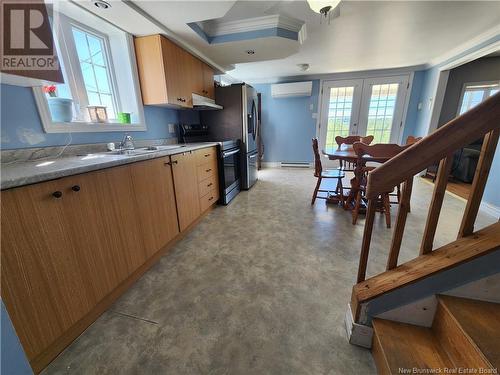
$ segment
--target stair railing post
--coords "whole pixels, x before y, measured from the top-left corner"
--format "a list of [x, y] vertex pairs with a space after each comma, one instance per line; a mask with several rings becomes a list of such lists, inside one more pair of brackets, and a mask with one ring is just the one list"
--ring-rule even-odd
[[376, 208], [376, 199], [372, 199], [368, 199], [368, 204], [362, 242], [358, 272], [357, 279], [357, 284], [365, 280], [370, 246]]
[[474, 230], [474, 226], [486, 184], [493, 159], [500, 134], [500, 128], [496, 128], [485, 135], [474, 177], [471, 191], [467, 203], [459, 231], [458, 238], [467, 236], [472, 234]]
[[393, 235], [388, 259], [386, 269], [390, 270], [398, 266], [397, 265], [401, 245], [404, 232], [407, 215], [409, 211], [410, 205], [411, 196], [413, 184], [413, 177], [412, 177], [404, 182], [402, 194], [400, 203], [398, 208], [398, 212], [396, 220], [396, 223]]
[[453, 154], [451, 154], [440, 161], [435, 182], [432, 198], [426, 222], [423, 236], [420, 251], [420, 255], [426, 254], [432, 251], [433, 247], [433, 243], [445, 193], [449, 175], [450, 173], [453, 162]]

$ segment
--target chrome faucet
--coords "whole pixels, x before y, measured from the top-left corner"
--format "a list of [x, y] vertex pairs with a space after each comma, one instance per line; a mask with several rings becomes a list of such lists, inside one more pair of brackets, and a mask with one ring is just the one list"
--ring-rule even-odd
[[135, 149], [132, 136], [128, 135], [130, 134], [125, 134], [124, 138], [123, 139], [120, 144], [120, 149], [123, 150], [133, 150]]

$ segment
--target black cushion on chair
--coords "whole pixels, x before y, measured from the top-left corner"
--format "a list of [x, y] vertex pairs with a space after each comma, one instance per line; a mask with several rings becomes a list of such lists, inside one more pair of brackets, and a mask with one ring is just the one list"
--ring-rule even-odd
[[332, 170], [328, 170], [322, 171], [321, 176], [323, 178], [344, 178], [345, 176], [345, 174], [343, 170], [333, 169]]

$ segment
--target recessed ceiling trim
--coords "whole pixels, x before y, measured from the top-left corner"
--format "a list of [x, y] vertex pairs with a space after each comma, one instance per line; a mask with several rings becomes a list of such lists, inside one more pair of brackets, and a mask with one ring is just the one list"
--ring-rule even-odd
[[200, 26], [205, 32], [207, 34], [211, 36], [216, 36], [230, 34], [274, 28], [280, 28], [295, 32], [299, 32], [305, 22], [304, 21], [281, 15], [271, 15], [267, 16], [224, 22], [223, 20], [213, 20], [202, 22]]
[[305, 22], [280, 15], [273, 15], [243, 20], [225, 22], [220, 22], [213, 20], [202, 22], [198, 22], [188, 23], [188, 26], [199, 36], [209, 44], [213, 44], [233, 42], [271, 37], [281, 37], [297, 41], [302, 44], [306, 37]]

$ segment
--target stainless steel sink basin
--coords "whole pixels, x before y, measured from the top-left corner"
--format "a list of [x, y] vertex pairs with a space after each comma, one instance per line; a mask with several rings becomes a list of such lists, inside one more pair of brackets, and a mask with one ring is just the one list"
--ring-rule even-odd
[[160, 151], [164, 151], [171, 150], [179, 148], [186, 147], [185, 145], [161, 145], [157, 146], [151, 146], [139, 148], [137, 148], [133, 150], [119, 150], [109, 151], [104, 154], [113, 155], [120, 155], [129, 156], [147, 154], [156, 152]]

